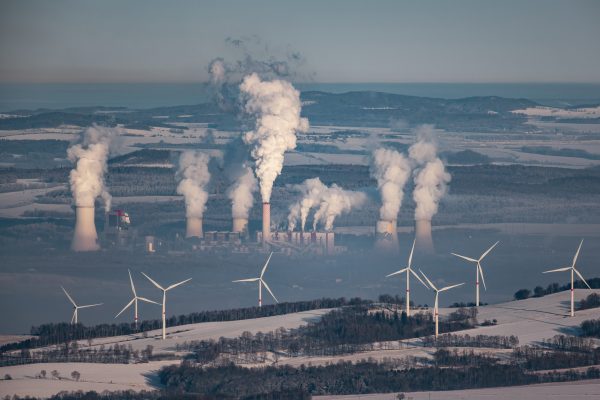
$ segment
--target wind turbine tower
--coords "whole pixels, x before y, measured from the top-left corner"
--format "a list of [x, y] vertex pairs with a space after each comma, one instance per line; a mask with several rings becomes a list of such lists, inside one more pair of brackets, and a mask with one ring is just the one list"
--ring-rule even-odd
[[481, 262], [491, 251], [496, 245], [500, 242], [498, 241], [493, 245], [480, 256], [479, 259], [475, 259], [454, 253], [450, 253], [455, 256], [476, 264], [476, 306], [479, 307], [480, 301], [479, 280], [480, 276], [484, 286], [484, 290], [487, 290], [484, 277], [483, 270], [481, 266]]
[[439, 289], [433, 284], [421, 270], [419, 270], [428, 283], [431, 288], [436, 292], [435, 297], [434, 308], [435, 330], [435, 337], [437, 338], [439, 334], [439, 293], [460, 286], [464, 284], [464, 283], [457, 284], [449, 286]]
[[77, 324], [78, 322], [78, 310], [80, 309], [93, 307], [102, 305], [104, 303], [99, 303], [95, 304], [78, 306], [76, 303], [66, 290], [61, 286], [62, 289], [68, 298], [71, 303], [72, 303], [74, 310], [71, 321], [71, 324]]
[[565, 267], [542, 272], [547, 273], [559, 272], [570, 271], [571, 278], [570, 301], [570, 316], [573, 317], [574, 315], [574, 274], [576, 274], [585, 284], [590, 290], [591, 288], [585, 280], [579, 271], [575, 268], [577, 259], [581, 249], [583, 243], [583, 239], [582, 239], [574, 257], [572, 263], [570, 267]]
[[143, 275], [159, 289], [163, 291], [162, 306], [162, 340], [166, 340], [166, 292], [191, 280], [192, 278], [187, 279], [183, 281], [176, 283], [164, 288], [156, 282], [149, 277], [149, 276], [142, 272]]
[[259, 287], [258, 302], [258, 306], [262, 308], [262, 287], [263, 285], [278, 304], [278, 301], [268, 285], [263, 278], [268, 265], [273, 254], [273, 252], [271, 252], [266, 262], [263, 267], [259, 277], [255, 278], [242, 279], [231, 281], [234, 282], [258, 282]]
[[137, 295], [133, 282], [130, 270], [128, 270], [130, 281], [132, 291], [134, 296], [132, 300], [115, 316], [115, 319], [120, 315], [128, 308], [133, 304], [134, 306], [134, 319], [136, 330], [138, 326], [138, 300], [139, 300], [154, 304], [159, 305], [161, 304]]
[[407, 316], [410, 316], [410, 274], [413, 274], [416, 279], [427, 288], [429, 287], [425, 283], [419, 276], [419, 275], [412, 270], [412, 260], [415, 247], [416, 239], [415, 237], [408, 260], [408, 266], [400, 270], [387, 275], [386, 277], [389, 277], [403, 273], [406, 273], [406, 312]]

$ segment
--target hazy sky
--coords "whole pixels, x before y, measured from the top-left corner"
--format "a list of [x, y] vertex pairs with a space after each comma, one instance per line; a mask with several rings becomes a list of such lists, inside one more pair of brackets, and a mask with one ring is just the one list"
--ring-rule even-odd
[[499, 1], [354, 1], [348, 0], [248, 1], [56, 0], [0, 0], [0, 82], [182, 82], [207, 80], [206, 64], [217, 56], [230, 57], [231, 50], [225, 43], [224, 38], [256, 35], [281, 53], [288, 49], [300, 52], [307, 60], [303, 72], [322, 82], [600, 82], [600, 1], [505, 0]]

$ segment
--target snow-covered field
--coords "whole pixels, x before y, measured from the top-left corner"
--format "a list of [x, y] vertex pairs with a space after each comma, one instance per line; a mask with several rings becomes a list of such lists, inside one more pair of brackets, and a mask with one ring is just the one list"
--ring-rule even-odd
[[552, 107], [538, 106], [525, 109], [511, 111], [516, 114], [523, 114], [528, 116], [543, 117], [568, 118], [600, 118], [600, 106], [594, 107], [577, 108], [567, 109], [558, 108]]
[[[217, 340], [221, 337], [233, 338], [240, 336], [246, 331], [253, 333], [273, 331], [281, 327], [288, 329], [295, 328], [311, 321], [330, 311], [329, 309], [322, 309], [263, 318], [221, 322], [211, 322], [177, 326], [167, 328], [167, 340], [161, 340], [161, 330], [147, 331], [147, 336], [140, 334], [94, 339], [92, 347], [106, 346], [118, 343], [122, 345], [131, 345], [134, 350], [143, 350], [149, 345], [154, 346], [154, 353], [174, 353], [176, 345], [195, 340], [206, 340], [213, 339]], [[79, 341], [80, 348], [88, 347], [87, 341]]]
[[43, 204], [35, 202], [37, 196], [43, 195], [51, 191], [66, 189], [66, 185], [58, 185], [45, 188], [35, 189], [28, 189], [11, 192], [0, 193], [0, 217], [11, 218], [16, 218], [22, 216], [25, 211], [41, 210], [48, 211], [55, 211], [63, 213], [73, 213], [69, 204]]
[[[38, 364], [0, 368], [0, 377], [10, 373], [14, 380], [0, 383], [0, 394], [26, 394], [47, 396], [62, 390], [115, 390], [130, 389], [139, 390], [151, 388], [155, 373], [162, 365], [174, 364], [173, 360], [140, 364], [123, 365], [78, 363], [58, 364]], [[472, 329], [460, 332], [471, 335], [517, 335], [521, 345], [539, 342], [559, 334], [573, 334], [580, 323], [584, 320], [598, 317], [598, 309], [577, 311], [575, 317], [568, 317], [570, 292], [566, 291], [546, 296], [479, 307], [478, 321], [497, 319], [498, 325]], [[167, 341], [160, 340], [160, 330], [150, 331], [147, 336], [135, 335], [94, 339], [92, 346], [119, 344], [130, 345], [139, 351], [150, 345], [154, 347], [154, 353], [175, 353], [175, 345], [194, 340], [217, 339], [221, 337], [236, 337], [247, 331], [254, 333], [273, 331], [280, 327], [295, 328], [319, 317], [330, 310], [316, 310], [271, 317], [237, 321], [204, 323], [167, 328]], [[340, 357], [317, 357], [279, 358], [278, 365], [324, 364], [335, 362], [340, 359], [355, 361], [366, 359], [382, 360], [386, 358], [403, 359], [410, 357], [430, 357], [434, 349], [423, 347], [419, 338], [393, 343], [394, 350], [377, 350], [358, 353]], [[599, 398], [590, 396], [592, 392], [598, 397], [600, 392], [600, 382], [595, 381], [586, 386], [584, 382], [528, 386], [527, 391], [538, 397], [526, 397], [539, 400], [553, 393], [570, 393], [585, 397], [571, 398]], [[445, 399], [512, 398], [522, 392], [515, 388], [502, 388], [446, 392], [432, 392], [432, 398]], [[44, 368], [48, 373], [56, 368], [65, 380], [39, 379], [34, 377]], [[591, 294], [591, 290], [575, 289], [575, 297], [577, 301]], [[70, 381], [70, 373], [74, 370], [80, 371], [83, 382]], [[500, 354], [511, 350], [475, 349], [478, 353], [487, 351]], [[428, 393], [410, 393], [414, 399], [428, 398]], [[382, 399], [394, 398], [391, 394], [363, 398]], [[441, 308], [440, 315], [446, 315], [457, 309]], [[79, 343], [81, 348], [88, 346], [86, 340]], [[559, 392], [547, 388], [560, 388]], [[346, 397], [321, 397], [341, 399]], [[600, 294], [600, 288], [593, 291]]]
[[[61, 391], [88, 391], [93, 390], [99, 392], [107, 390], [111, 391], [124, 390], [154, 390], [157, 384], [156, 373], [161, 367], [178, 363], [174, 361], [157, 361], [147, 363], [131, 364], [66, 363], [49, 363], [31, 364], [0, 368], [2, 375], [9, 374], [13, 379], [0, 382], [0, 397], [15, 395], [24, 396], [48, 397]], [[70, 376], [73, 371], [80, 372], [80, 380], [76, 381]], [[50, 373], [54, 370], [58, 371], [61, 379], [53, 379]], [[37, 377], [42, 370], [46, 370], [46, 379]]]
[[[480, 327], [461, 332], [470, 335], [518, 335], [520, 345], [533, 344], [560, 334], [571, 334], [576, 333], [576, 327], [585, 320], [599, 318], [598, 309], [577, 310], [574, 317], [568, 316], [570, 305], [570, 291], [565, 291], [541, 297], [503, 303], [479, 307], [478, 318], [479, 322], [496, 319], [499, 323], [494, 326]], [[575, 302], [579, 301], [594, 292], [600, 294], [600, 289], [575, 289]], [[445, 315], [456, 309], [440, 308], [440, 315]]]
[[[405, 399], [420, 400], [478, 400], [482, 399], [499, 400], [538, 400], [555, 399], [559, 400], [568, 399], [600, 399], [600, 380], [585, 380], [572, 382], [539, 384], [533, 385], [495, 388], [448, 391], [430, 392], [405, 392]], [[397, 399], [397, 393], [389, 393], [385, 394], [356, 395], [344, 396], [320, 396], [312, 397], [316, 400], [354, 400], [358, 399], [371, 400], [392, 400]]]

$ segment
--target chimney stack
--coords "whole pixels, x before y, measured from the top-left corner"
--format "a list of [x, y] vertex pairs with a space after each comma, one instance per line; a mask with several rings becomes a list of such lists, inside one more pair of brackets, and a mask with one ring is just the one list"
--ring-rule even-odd
[[74, 234], [71, 247], [72, 251], [95, 251], [99, 249], [98, 239], [94, 219], [94, 207], [82, 207], [78, 206], [76, 209], [76, 222]]
[[202, 222], [202, 218], [194, 217], [187, 217], [186, 222], [186, 238], [195, 237], [202, 238], [203, 236]]
[[262, 228], [262, 232], [263, 244], [266, 244], [271, 239], [270, 230], [270, 203], [266, 202], [263, 202], [263, 209]]
[[248, 221], [246, 218], [233, 218], [233, 223], [232, 232], [246, 233], [247, 229]]
[[416, 247], [421, 251], [425, 253], [434, 253], [434, 249], [432, 237], [431, 224], [431, 220], [423, 219], [415, 221], [415, 231]]

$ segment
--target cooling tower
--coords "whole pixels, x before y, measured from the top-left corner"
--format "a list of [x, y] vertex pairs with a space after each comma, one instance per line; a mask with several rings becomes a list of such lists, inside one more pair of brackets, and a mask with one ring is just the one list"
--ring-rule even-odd
[[233, 223], [232, 232], [236, 232], [243, 233], [247, 231], [248, 220], [245, 218], [233, 218]]
[[378, 220], [376, 228], [376, 247], [381, 250], [390, 251], [398, 251], [397, 220], [390, 221]]
[[188, 217], [186, 220], [186, 238], [195, 237], [202, 238], [203, 236], [202, 223], [202, 219], [197, 217]]
[[431, 220], [421, 219], [423, 220], [416, 220], [415, 225], [415, 231], [416, 247], [421, 251], [427, 253], [434, 253], [434, 248], [432, 239], [431, 226]]
[[264, 201], [263, 206], [262, 231], [262, 235], [264, 245], [265, 244], [271, 239], [270, 230], [270, 203]]
[[76, 207], [76, 221], [74, 234], [71, 247], [72, 251], [95, 251], [99, 249], [98, 240], [94, 219], [94, 207]]

